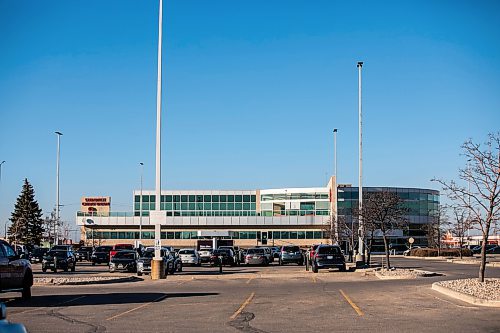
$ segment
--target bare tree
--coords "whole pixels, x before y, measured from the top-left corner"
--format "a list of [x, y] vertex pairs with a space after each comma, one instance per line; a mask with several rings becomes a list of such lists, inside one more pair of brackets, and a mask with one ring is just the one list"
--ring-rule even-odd
[[455, 181], [447, 181], [439, 179], [432, 179], [442, 185], [443, 189], [448, 195], [450, 199], [454, 201], [456, 205], [461, 207], [467, 211], [473, 221], [478, 224], [482, 233], [482, 238], [481, 261], [479, 272], [479, 281], [484, 283], [484, 279], [486, 264], [486, 247], [492, 225], [494, 226], [499, 219], [500, 211], [500, 132], [488, 135], [488, 140], [484, 146], [475, 143], [470, 139], [462, 145], [463, 154], [469, 164], [465, 168], [459, 169], [459, 178], [467, 184], [467, 186], [458, 185]]
[[460, 258], [464, 257], [463, 256], [462, 249], [465, 242], [466, 235], [468, 231], [472, 228], [473, 221], [468, 215], [468, 211], [463, 208], [464, 207], [458, 206], [452, 206], [453, 219], [450, 225], [450, 231], [453, 236], [458, 238], [459, 246]]
[[[390, 233], [397, 229], [401, 229], [408, 226], [408, 221], [406, 217], [408, 210], [403, 204], [403, 200], [395, 193], [386, 191], [368, 193], [364, 201], [363, 208], [361, 213], [363, 217], [363, 222], [368, 224], [371, 223], [377, 232], [379, 229], [383, 239], [387, 264], [386, 269], [390, 269], [389, 247], [388, 238]], [[374, 231], [374, 236], [377, 234]]]

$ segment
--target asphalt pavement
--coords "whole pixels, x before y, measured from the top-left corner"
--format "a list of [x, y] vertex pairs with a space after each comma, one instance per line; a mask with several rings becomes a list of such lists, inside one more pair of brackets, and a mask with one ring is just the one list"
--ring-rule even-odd
[[[398, 267], [410, 267], [438, 272], [441, 276], [403, 280], [378, 280], [371, 272], [358, 271], [354, 272], [322, 271], [317, 274], [306, 272], [304, 266], [234, 267], [225, 267], [222, 275], [218, 274], [218, 269], [209, 267], [191, 267], [162, 281], [152, 281], [147, 277], [140, 281], [101, 285], [61, 286], [34, 286], [32, 300], [23, 302], [16, 293], [0, 294], [0, 298], [7, 303], [9, 321], [24, 323], [30, 332], [264, 332], [357, 332], [364, 331], [399, 332], [500, 332], [499, 309], [474, 306], [448, 297], [432, 290], [431, 285], [434, 281], [477, 276], [478, 266], [399, 257], [391, 262]], [[105, 266], [82, 265], [76, 269], [81, 275], [108, 274]], [[500, 277], [500, 268], [487, 268], [487, 277]], [[383, 259], [377, 256], [376, 261]]]

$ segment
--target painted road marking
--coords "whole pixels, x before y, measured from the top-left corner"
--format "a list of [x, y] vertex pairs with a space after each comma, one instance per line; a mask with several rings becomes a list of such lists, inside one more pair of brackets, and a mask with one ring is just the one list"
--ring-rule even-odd
[[250, 295], [243, 303], [239, 308], [230, 318], [232, 320], [236, 318], [250, 302], [251, 302], [255, 295], [255, 292], [252, 292]]
[[249, 284], [254, 278], [255, 277], [250, 277], [246, 282], [246, 284]]
[[312, 276], [312, 281], [315, 283], [317, 283], [317, 280], [315, 276]]
[[114, 316], [107, 318], [106, 321], [112, 320], [120, 317], [124, 315], [132, 312], [145, 307], [152, 304], [156, 302], [158, 302], [168, 297], [166, 296], [168, 295], [164, 295], [148, 303], [143, 304], [139, 306], [126, 311], [118, 314]]
[[351, 300], [347, 294], [345, 294], [343, 290], [339, 289], [340, 292], [346, 300], [357, 313], [359, 316], [363, 316], [364, 314], [358, 306]]

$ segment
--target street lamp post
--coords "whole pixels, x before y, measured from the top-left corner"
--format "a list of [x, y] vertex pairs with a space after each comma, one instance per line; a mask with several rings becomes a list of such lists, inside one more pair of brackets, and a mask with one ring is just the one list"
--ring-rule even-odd
[[358, 74], [358, 102], [359, 124], [359, 200], [358, 198], [359, 206], [359, 215], [358, 219], [359, 221], [358, 244], [358, 252], [356, 256], [356, 267], [364, 266], [365, 262], [364, 247], [364, 226], [362, 213], [363, 203], [362, 171], [362, 76], [361, 74], [362, 70], [363, 62], [357, 62]]
[[[4, 161], [0, 162], [0, 185], [1, 185], [2, 165], [7, 161], [3, 160]], [[7, 239], [7, 222], [5, 222], [5, 239]]]
[[[335, 128], [333, 131], [334, 135], [334, 168], [335, 184], [335, 188], [333, 189], [337, 195], [337, 187], [338, 182], [337, 173], [337, 133], [338, 129]], [[338, 211], [337, 202], [333, 203], [333, 207], [335, 208], [334, 213], [334, 231], [336, 240], [338, 244], [340, 244], [339, 239], [338, 215]], [[337, 196], [336, 194], [335, 197], [337, 201]]]
[[143, 169], [144, 163], [142, 162], [140, 162], [141, 169], [140, 182], [140, 217], [139, 236], [139, 244], [142, 244], [142, 212], [143, 188]]
[[58, 232], [59, 214], [59, 210], [60, 206], [59, 201], [59, 179], [60, 157], [60, 138], [63, 134], [60, 132], [56, 131], [55, 133], [57, 136], [57, 151], [56, 172], [56, 220], [54, 224], [54, 242], [56, 246], [58, 243]]

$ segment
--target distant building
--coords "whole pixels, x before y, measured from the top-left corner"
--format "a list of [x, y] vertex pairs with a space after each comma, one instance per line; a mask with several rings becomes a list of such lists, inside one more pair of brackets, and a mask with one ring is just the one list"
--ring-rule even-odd
[[[233, 239], [235, 244], [241, 246], [298, 244], [302, 246], [329, 242], [328, 233], [332, 213], [338, 210], [339, 219], [344, 217], [348, 224], [352, 222], [352, 208], [358, 205], [358, 188], [347, 185], [337, 185], [333, 176], [326, 187], [269, 189], [240, 191], [230, 190], [162, 190], [160, 206], [162, 212], [161, 232], [162, 244], [179, 247], [196, 246], [197, 240], [206, 237], [207, 231], [228, 232], [220, 238]], [[81, 239], [88, 243], [93, 239], [96, 244], [113, 244], [119, 242], [133, 242], [139, 239], [139, 228], [142, 212], [142, 244], [151, 245], [154, 241], [154, 226], [150, 219], [150, 212], [156, 209], [155, 191], [143, 191], [141, 200], [140, 191], [133, 192], [134, 208], [133, 212], [115, 212], [111, 210], [100, 213], [85, 211], [76, 212], [76, 223], [81, 227], [82, 235]], [[427, 241], [423, 226], [431, 221], [433, 212], [439, 208], [439, 191], [426, 189], [383, 187], [363, 187], [363, 193], [385, 190], [395, 192], [402, 198], [409, 209], [408, 219], [410, 223], [408, 229], [394, 232], [391, 237], [391, 244], [406, 244], [409, 237], [413, 237], [415, 241], [414, 245], [425, 245]], [[379, 239], [375, 239], [376, 246], [380, 246]]]

